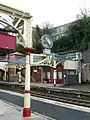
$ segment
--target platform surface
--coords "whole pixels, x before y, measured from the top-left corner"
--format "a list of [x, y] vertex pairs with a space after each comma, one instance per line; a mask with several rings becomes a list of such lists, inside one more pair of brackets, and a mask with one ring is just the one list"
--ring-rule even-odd
[[32, 114], [31, 118], [23, 118], [22, 115], [23, 112], [21, 111], [24, 109], [18, 106], [16, 106], [6, 101], [0, 100], [0, 120], [49, 120], [43, 116], [39, 115], [40, 114], [32, 113]]
[[[57, 89], [71, 90], [76, 90], [83, 91], [90, 92], [90, 84], [81, 84], [69, 85], [65, 85], [65, 86], [62, 84], [56, 84], [56, 87], [54, 87], [54, 85], [50, 83], [30, 83], [31, 87], [35, 86], [39, 87], [50, 88], [54, 89], [52, 88]], [[20, 85], [24, 86], [24, 83], [14, 82], [10, 82], [0, 81], [0, 83], [12, 84], [10, 85], [14, 84], [16, 85]]]

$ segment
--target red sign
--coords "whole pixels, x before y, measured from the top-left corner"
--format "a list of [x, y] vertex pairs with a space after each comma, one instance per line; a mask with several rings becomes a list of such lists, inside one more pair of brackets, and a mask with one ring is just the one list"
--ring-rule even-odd
[[1, 34], [0, 32], [0, 49], [2, 49], [15, 50], [16, 48], [16, 37], [14, 36], [9, 35], [5, 34]]

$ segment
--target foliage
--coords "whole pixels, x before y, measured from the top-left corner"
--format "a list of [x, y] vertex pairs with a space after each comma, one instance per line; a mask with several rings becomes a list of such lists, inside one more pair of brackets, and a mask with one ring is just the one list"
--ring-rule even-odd
[[23, 46], [19, 44], [17, 44], [16, 48], [16, 52], [18, 52], [24, 54], [25, 54], [24, 46]]
[[35, 40], [34, 46], [36, 49], [36, 53], [41, 53], [43, 48], [41, 44], [40, 38], [41, 40], [42, 35], [47, 34], [51, 36], [52, 36], [52, 30], [53, 30], [51, 25], [47, 23], [46, 22], [42, 29], [37, 25], [36, 26], [36, 32], [35, 36], [36, 42]]
[[25, 54], [25, 51], [23, 46], [19, 44], [16, 46], [16, 50], [10, 50], [4, 49], [0, 49], [0, 56], [4, 56], [13, 52], [18, 52], [24, 54]]
[[0, 50], [0, 56], [7, 56], [5, 55], [9, 54], [13, 52], [13, 50], [1, 49]]
[[59, 52], [63, 51], [74, 50], [83, 51], [88, 48], [88, 43], [90, 40], [90, 16], [87, 15], [89, 14], [85, 11], [87, 10], [83, 11], [81, 11], [81, 16], [80, 14], [76, 21], [72, 22], [69, 26], [68, 29], [67, 34], [63, 36], [54, 42], [54, 44], [52, 50], [55, 52]]
[[52, 52], [61, 52], [69, 50], [67, 49], [72, 49], [71, 41], [68, 40], [70, 40], [69, 36], [64, 36], [59, 39], [55, 41], [54, 42], [52, 49]]
[[41, 43], [39, 43], [41, 42], [37, 43], [36, 48], [36, 53], [39, 54], [43, 52], [43, 48]]

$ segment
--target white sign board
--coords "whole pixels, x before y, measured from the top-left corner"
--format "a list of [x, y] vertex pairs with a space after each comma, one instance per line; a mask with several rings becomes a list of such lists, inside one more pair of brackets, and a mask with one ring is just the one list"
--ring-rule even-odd
[[46, 54], [51, 54], [51, 50], [49, 49], [43, 49], [43, 53]]

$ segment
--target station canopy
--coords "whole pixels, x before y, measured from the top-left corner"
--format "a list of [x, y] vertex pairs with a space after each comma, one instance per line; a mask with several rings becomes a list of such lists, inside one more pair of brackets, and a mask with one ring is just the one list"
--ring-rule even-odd
[[[19, 58], [14, 60], [11, 60], [10, 59], [9, 64], [25, 64], [26, 60], [26, 58], [24, 56], [23, 58]], [[42, 57], [40, 56], [33, 56], [33, 62], [38, 62], [42, 60]]]
[[[59, 61], [72, 60], [72, 58], [67, 58], [67, 56], [65, 54], [61, 55], [54, 53], [50, 54], [52, 55], [52, 59], [55, 60]], [[10, 60], [9, 63], [9, 65], [21, 64], [25, 64], [26, 62], [26, 58], [24, 56], [23, 58], [19, 58], [14, 60]], [[44, 57], [40, 56], [36, 56], [36, 54], [34, 57], [34, 54], [32, 60], [33, 58], [33, 62], [39, 62], [43, 60], [44, 58], [45, 60], [45, 55]]]

